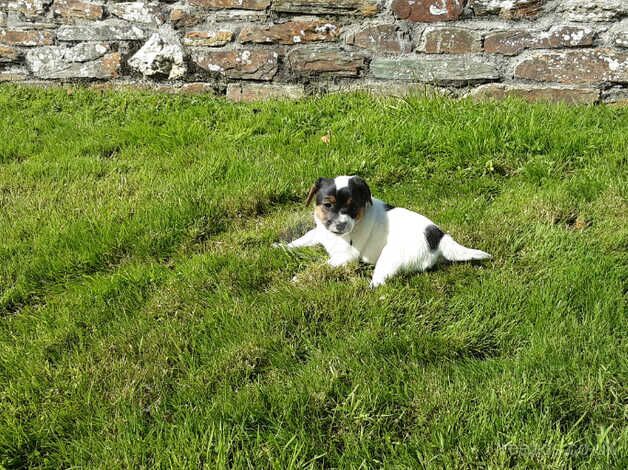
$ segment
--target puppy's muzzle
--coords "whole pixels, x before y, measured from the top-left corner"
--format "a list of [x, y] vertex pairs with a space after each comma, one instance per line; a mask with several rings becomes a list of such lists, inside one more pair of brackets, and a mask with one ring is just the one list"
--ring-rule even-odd
[[341, 223], [336, 223], [334, 228], [337, 233], [344, 233], [344, 232], [347, 227], [347, 223], [345, 222], [339, 222]]
[[350, 232], [355, 228], [355, 223], [352, 219], [344, 218], [344, 220], [337, 220], [330, 224], [328, 229], [333, 233], [337, 235], [342, 235]]

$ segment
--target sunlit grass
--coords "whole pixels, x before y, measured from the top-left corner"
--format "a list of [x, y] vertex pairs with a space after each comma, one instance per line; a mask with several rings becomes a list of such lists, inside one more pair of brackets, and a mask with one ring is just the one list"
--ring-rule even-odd
[[[620, 108], [529, 105], [521, 102], [481, 103], [422, 98], [380, 99], [362, 95], [336, 95], [296, 102], [232, 104], [212, 98], [1, 87], [0, 92], [0, 464], [9, 467], [262, 467], [455, 466], [622, 467], [627, 455], [625, 298], [627, 233], [625, 168], [628, 151], [628, 112]], [[299, 235], [312, 223], [303, 199], [315, 177], [356, 173], [365, 177], [376, 197], [425, 214], [462, 242], [492, 253], [495, 261], [482, 266], [452, 265], [421, 275], [401, 276], [375, 292], [367, 289], [372, 267], [330, 270], [320, 249], [291, 254], [271, 247], [273, 241]]]

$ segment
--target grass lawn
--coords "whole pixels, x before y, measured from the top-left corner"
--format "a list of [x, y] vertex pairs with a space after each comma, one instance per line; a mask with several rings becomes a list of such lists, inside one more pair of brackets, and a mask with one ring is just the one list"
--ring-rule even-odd
[[[626, 319], [624, 310], [628, 257], [627, 190], [628, 108], [529, 105], [516, 101], [483, 104], [443, 99], [381, 99], [360, 95], [339, 95], [294, 102], [231, 104], [215, 98], [5, 87], [0, 88], [0, 467], [289, 467], [394, 468], [486, 466], [624, 468], [628, 460]], [[376, 198], [426, 214], [461, 243], [493, 253], [494, 260], [481, 266], [457, 263], [424, 274], [398, 277], [376, 291], [367, 290], [373, 267], [328, 268], [321, 248], [292, 253], [271, 248], [272, 242], [302, 234], [313, 222], [303, 200], [315, 177], [357, 173], [366, 178]]]

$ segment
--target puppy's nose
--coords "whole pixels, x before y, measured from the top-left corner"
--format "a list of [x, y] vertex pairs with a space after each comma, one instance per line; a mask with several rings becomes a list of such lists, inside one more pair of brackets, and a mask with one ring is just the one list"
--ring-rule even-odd
[[338, 231], [342, 231], [346, 228], [347, 224], [346, 222], [336, 223], [336, 230]]

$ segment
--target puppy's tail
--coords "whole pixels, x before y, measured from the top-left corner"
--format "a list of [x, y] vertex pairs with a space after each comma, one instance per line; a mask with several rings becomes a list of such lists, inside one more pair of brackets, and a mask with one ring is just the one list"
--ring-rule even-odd
[[438, 245], [440, 251], [446, 260], [454, 262], [457, 261], [464, 261], [481, 260], [492, 259], [491, 255], [483, 251], [474, 249], [467, 248], [459, 244], [449, 235], [445, 234]]

